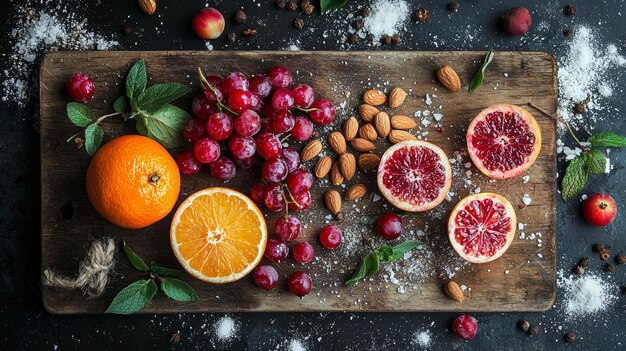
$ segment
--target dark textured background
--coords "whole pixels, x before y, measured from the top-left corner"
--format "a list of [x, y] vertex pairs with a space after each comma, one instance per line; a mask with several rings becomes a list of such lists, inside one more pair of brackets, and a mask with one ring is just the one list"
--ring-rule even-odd
[[[626, 348], [626, 329], [624, 325], [626, 297], [621, 297], [610, 310], [596, 316], [567, 320], [556, 308], [545, 313], [475, 314], [479, 321], [479, 333], [472, 342], [460, 342], [448, 328], [456, 314], [375, 313], [233, 314], [239, 325], [238, 336], [226, 344], [216, 340], [212, 324], [222, 316], [216, 314], [140, 316], [53, 316], [44, 312], [39, 295], [39, 246], [40, 234], [39, 211], [39, 138], [37, 127], [36, 102], [20, 109], [10, 103], [0, 102], [1, 133], [0, 146], [0, 349], [169, 349], [168, 340], [171, 332], [179, 330], [183, 338], [178, 349], [232, 350], [286, 349], [286, 341], [297, 337], [311, 350], [391, 350], [420, 349], [412, 342], [415, 331], [428, 329], [432, 332], [434, 350], [468, 349], [507, 350], [573, 349], [580, 350], [621, 350]], [[461, 50], [465, 49], [534, 50], [553, 51], [558, 59], [567, 46], [562, 30], [581, 24], [594, 29], [602, 46], [614, 42], [624, 56], [626, 40], [626, 5], [621, 1], [577, 1], [578, 12], [571, 18], [563, 14], [564, 1], [462, 1], [458, 12], [450, 15], [446, 8], [446, 1], [411, 2], [414, 9], [421, 5], [431, 9], [431, 20], [423, 25], [409, 24], [401, 44], [389, 49], [406, 50]], [[133, 1], [84, 1], [70, 1], [70, 8], [88, 21], [91, 30], [107, 36], [117, 36], [123, 49], [151, 50], [206, 49], [203, 41], [196, 38], [189, 28], [191, 16], [207, 2], [194, 0], [159, 0], [157, 15], [147, 16], [141, 12]], [[215, 49], [284, 49], [295, 42], [302, 49], [370, 49], [364, 42], [353, 46], [338, 43], [339, 33], [347, 32], [347, 24], [341, 23], [348, 13], [355, 12], [361, 2], [349, 0], [350, 7], [324, 17], [317, 13], [305, 18], [307, 30], [299, 33], [290, 25], [296, 14], [275, 8], [272, 0], [242, 1], [208, 1], [227, 17], [227, 32], [256, 27], [259, 33], [256, 37], [239, 41], [231, 47], [225, 46], [225, 37], [212, 42]], [[600, 239], [618, 252], [626, 249], [625, 218], [621, 212], [613, 225], [600, 229], [592, 228], [582, 220], [578, 203], [574, 200], [568, 204], [558, 203], [558, 269], [568, 270], [583, 256], [592, 256], [591, 245]], [[521, 40], [498, 32], [497, 19], [509, 6], [526, 5], [534, 14], [534, 24], [546, 22], [541, 30], [535, 28]], [[613, 195], [622, 209], [626, 204], [624, 151], [612, 153], [613, 170], [610, 175], [594, 176], [585, 192], [606, 191]], [[0, 23], [0, 63], [3, 70], [10, 64], [4, 55], [12, 49], [8, 41], [15, 18], [14, 9], [29, 1], [4, 1], [0, 5], [3, 19]], [[613, 72], [619, 85], [605, 105], [620, 111], [626, 110], [624, 69]], [[626, 123], [623, 115], [611, 115], [595, 129], [611, 129], [626, 134]], [[516, 321], [522, 318], [540, 326], [541, 334], [531, 337], [516, 330]], [[229, 18], [233, 10], [243, 7], [250, 19], [245, 25], [235, 27]], [[562, 340], [564, 331], [575, 331], [579, 337], [575, 344], [565, 345]], [[613, 273], [615, 282], [626, 285], [626, 267], [621, 266]], [[118, 34], [121, 24], [129, 24], [142, 33], [125, 36]], [[595, 259], [589, 269], [600, 272], [602, 263]], [[324, 39], [321, 33], [327, 30], [330, 36]], [[561, 301], [563, 291], [558, 291], [557, 301]]]

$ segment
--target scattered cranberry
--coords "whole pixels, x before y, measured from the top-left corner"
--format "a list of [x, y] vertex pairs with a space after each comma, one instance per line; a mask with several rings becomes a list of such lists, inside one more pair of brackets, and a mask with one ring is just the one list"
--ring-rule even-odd
[[192, 21], [192, 29], [197, 36], [205, 40], [218, 38], [222, 33], [225, 26], [225, 22], [223, 16], [218, 10], [208, 7], [210, 8], [205, 8], [196, 13]]
[[310, 243], [306, 242], [301, 242], [293, 246], [292, 251], [292, 255], [295, 261], [299, 263], [304, 264], [308, 263], [313, 260], [314, 256], [314, 247]]
[[250, 188], [249, 195], [250, 193], [250, 198], [254, 201], [258, 203], [263, 202], [263, 197], [266, 187], [265, 183], [261, 182], [258, 182], [253, 184]]
[[289, 203], [289, 206], [288, 206], [291, 211], [303, 211], [307, 210], [310, 206], [311, 202], [311, 193], [308, 191], [307, 191], [299, 193], [293, 194], [294, 199], [297, 203], [298, 204], [293, 203]]
[[596, 226], [605, 226], [611, 223], [615, 219], [617, 212], [617, 205], [614, 199], [610, 195], [602, 193], [594, 193], [584, 200], [582, 205], [583, 207], [583, 213], [584, 217], [589, 224]]
[[68, 93], [71, 98], [76, 101], [83, 103], [93, 98], [94, 92], [94, 85], [90, 77], [85, 74], [78, 73], [73, 75], [67, 80], [66, 87]]
[[234, 158], [233, 162], [234, 161], [236, 165], [243, 169], [249, 169], [253, 167], [256, 163], [256, 157], [254, 156], [250, 156], [252, 157], [242, 159], [238, 158]]
[[280, 66], [275, 66], [268, 71], [267, 76], [270, 80], [273, 88], [286, 88], [291, 84], [292, 80], [292, 76], [290, 72], [286, 67]]
[[244, 74], [240, 72], [232, 72], [226, 76], [223, 81], [222, 84], [225, 95], [230, 95], [234, 91], [238, 89], [246, 91], [249, 90], [249, 82]]
[[337, 248], [341, 244], [342, 238], [342, 232], [337, 226], [333, 225], [327, 225], [320, 231], [319, 238], [321, 243], [325, 248], [333, 250]]
[[192, 151], [187, 150], [180, 153], [176, 159], [176, 161], [179, 169], [182, 174], [187, 175], [191, 175], [199, 173], [201, 169], [201, 164], [196, 160]]
[[195, 144], [199, 140], [206, 137], [205, 121], [198, 118], [189, 120], [184, 128], [182, 133], [184, 140], [191, 144]]
[[310, 119], [304, 116], [296, 116], [295, 119], [294, 125], [291, 131], [291, 135], [294, 140], [299, 141], [305, 141], [309, 139], [313, 134], [314, 128], [313, 124]]
[[470, 340], [474, 338], [477, 332], [478, 326], [477, 321], [474, 317], [467, 315], [460, 315], [453, 321], [452, 325], [452, 329], [455, 335], [459, 338], [465, 340]]
[[240, 89], [236, 89], [230, 93], [228, 98], [228, 102], [230, 109], [237, 113], [240, 113], [251, 108], [253, 104], [253, 94], [248, 91]]
[[288, 132], [292, 130], [295, 124], [295, 119], [292, 113], [289, 110], [278, 113], [275, 117], [270, 120], [271, 130], [276, 134], [282, 134]]
[[376, 223], [377, 233], [382, 237], [387, 240], [392, 240], [397, 238], [400, 236], [402, 229], [402, 219], [397, 214], [393, 213], [387, 213], [382, 215], [378, 218]]
[[200, 119], [205, 120], [213, 113], [218, 111], [217, 106], [214, 102], [209, 102], [204, 94], [199, 94], [193, 99], [192, 104], [192, 110], [195, 116]]
[[250, 91], [257, 95], [262, 99], [268, 97], [272, 90], [272, 84], [268, 77], [262, 74], [253, 76], [250, 80]]
[[193, 152], [196, 159], [201, 163], [205, 164], [209, 164], [217, 160], [220, 155], [221, 151], [220, 146], [215, 140], [208, 138], [204, 138], [199, 140], [195, 143]]
[[258, 113], [264, 111], [265, 104], [261, 98], [254, 94], [252, 94], [251, 97], [252, 97], [252, 101], [250, 109]]
[[232, 154], [235, 158], [242, 159], [247, 159], [254, 156], [256, 149], [256, 145], [254, 141], [251, 137], [246, 137], [235, 133], [228, 139], [228, 143], [229, 149]]
[[284, 148], [282, 152], [282, 156], [281, 157], [285, 162], [287, 165], [288, 169], [288, 173], [291, 173], [300, 167], [300, 157], [298, 152], [291, 148]]
[[307, 273], [300, 271], [295, 271], [290, 277], [288, 281], [288, 289], [294, 294], [300, 297], [302, 297], [310, 293], [312, 286], [312, 281], [310, 277]]
[[239, 116], [234, 119], [234, 130], [239, 134], [243, 136], [249, 137], [255, 135], [260, 131], [261, 125], [261, 121], [259, 115], [255, 111], [249, 110], [244, 110]]
[[266, 160], [262, 167], [261, 173], [264, 179], [270, 182], [279, 182], [283, 180], [287, 177], [288, 172], [288, 168], [286, 163], [282, 159], [278, 158]]
[[290, 241], [297, 239], [300, 233], [301, 223], [297, 217], [287, 214], [289, 215], [279, 217], [276, 221], [274, 229], [279, 238], [285, 242]]
[[330, 101], [324, 99], [314, 100], [310, 108], [316, 109], [309, 112], [309, 116], [314, 123], [318, 125], [325, 125], [331, 123], [335, 118], [336, 112], [334, 106]]
[[258, 134], [255, 140], [258, 154], [265, 159], [277, 158], [281, 156], [282, 152], [282, 146], [280, 141], [276, 135], [268, 132], [263, 132]]
[[233, 122], [230, 116], [222, 112], [217, 112], [210, 115], [206, 122], [205, 128], [210, 137], [218, 141], [221, 141], [226, 139], [232, 134], [233, 130]]
[[294, 98], [292, 94], [288, 89], [283, 88], [279, 88], [272, 94], [272, 106], [275, 111], [284, 111], [288, 110], [293, 106], [294, 102]]
[[280, 184], [273, 184], [266, 186], [265, 191], [263, 195], [263, 201], [266, 206], [270, 211], [275, 212], [282, 212], [285, 208], [285, 201]]
[[266, 291], [270, 291], [276, 286], [279, 277], [277, 272], [275, 268], [269, 265], [261, 265], [256, 268], [253, 274], [253, 279], [256, 285], [261, 289]]
[[522, 35], [528, 32], [530, 28], [532, 20], [529, 10], [523, 7], [517, 7], [511, 9], [507, 11], [503, 18], [503, 29], [508, 33], [514, 35]]
[[304, 84], [300, 84], [292, 89], [292, 95], [294, 99], [294, 106], [301, 108], [306, 109], [310, 107], [314, 100], [314, 92], [313, 88], [308, 85]]
[[236, 174], [236, 167], [233, 161], [229, 158], [225, 156], [220, 156], [219, 158], [209, 165], [209, 169], [212, 176], [218, 179], [223, 180], [228, 180], [233, 178]]
[[297, 194], [308, 191], [313, 187], [314, 181], [313, 175], [309, 172], [303, 169], [298, 169], [289, 174], [287, 180], [287, 184], [289, 189], [293, 194]]
[[208, 76], [206, 78], [213, 88], [213, 90], [203, 87], [205, 97], [206, 97], [207, 101], [217, 106], [217, 101], [223, 101], [224, 97], [223, 87], [220, 78], [216, 76]]
[[273, 239], [268, 239], [265, 250], [264, 256], [268, 261], [273, 262], [280, 262], [285, 259], [288, 255], [289, 249], [285, 243], [279, 240], [271, 238]]

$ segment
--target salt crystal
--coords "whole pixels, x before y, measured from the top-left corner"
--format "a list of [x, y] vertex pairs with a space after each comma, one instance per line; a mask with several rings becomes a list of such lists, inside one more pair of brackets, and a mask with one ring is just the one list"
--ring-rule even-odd
[[434, 119], [439, 122], [443, 118], [443, 114], [439, 113], [434, 113], [433, 116]]
[[237, 326], [234, 320], [229, 316], [224, 316], [216, 323], [215, 328], [215, 332], [218, 339], [223, 340], [228, 340], [234, 337], [237, 330]]
[[379, 42], [380, 38], [385, 35], [391, 36], [399, 32], [408, 18], [410, 12], [407, 3], [402, 0], [378, 0], [372, 4], [370, 16], [363, 19], [364, 28], [362, 29], [372, 35], [373, 42]]
[[306, 347], [305, 347], [301, 341], [296, 339], [292, 339], [289, 344], [289, 351], [307, 351]]
[[523, 203], [528, 206], [529, 205], [531, 204], [532, 200], [533, 199], [531, 199], [529, 194], [524, 194], [522, 200]]
[[416, 333], [414, 337], [414, 342], [423, 348], [429, 348], [431, 345], [432, 340], [430, 331], [426, 330], [427, 331], [421, 331]]
[[427, 105], [431, 105], [432, 104], [432, 100], [430, 96], [428, 95], [430, 94], [426, 94], [425, 98], [425, 102]]

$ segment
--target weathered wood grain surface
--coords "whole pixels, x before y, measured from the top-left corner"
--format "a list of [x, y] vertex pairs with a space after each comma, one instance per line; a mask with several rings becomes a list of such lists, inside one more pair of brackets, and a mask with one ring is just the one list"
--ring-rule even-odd
[[[484, 54], [479, 52], [176, 52], [56, 52], [47, 54], [41, 66], [40, 87], [41, 116], [42, 268], [53, 268], [62, 274], [73, 275], [91, 240], [103, 236], [124, 240], [147, 260], [177, 267], [177, 262], [169, 246], [169, 216], [155, 225], [142, 230], [121, 230], [100, 217], [89, 204], [84, 187], [84, 177], [90, 158], [66, 139], [79, 130], [66, 117], [65, 106], [68, 101], [63, 84], [70, 75], [80, 71], [93, 76], [96, 86], [95, 98], [87, 104], [98, 114], [111, 113], [113, 100], [123, 92], [123, 80], [131, 64], [142, 57], [146, 60], [150, 84], [167, 81], [188, 82], [197, 88], [195, 70], [198, 65], [208, 74], [224, 75], [233, 69], [248, 73], [263, 72], [278, 63], [294, 71], [296, 81], [309, 84], [321, 95], [341, 106], [335, 127], [322, 129], [322, 138], [349, 116], [355, 114], [362, 92], [368, 87], [379, 87], [384, 90], [399, 86], [410, 92], [405, 104], [394, 112], [410, 116], [418, 110], [442, 108], [444, 130], [441, 134], [432, 126], [421, 129], [429, 132], [426, 138], [442, 147], [450, 157], [465, 146], [465, 129], [473, 116], [485, 107], [498, 103], [510, 103], [525, 106], [528, 100], [553, 113], [556, 108], [556, 66], [552, 55], [538, 52], [497, 52], [487, 73], [485, 85], [472, 94], [466, 89]], [[428, 228], [424, 242], [430, 251], [432, 273], [416, 282], [403, 282], [404, 293], [398, 293], [398, 286], [384, 281], [382, 275], [351, 288], [342, 286], [359, 260], [345, 252], [323, 250], [317, 241], [317, 232], [327, 221], [322, 195], [330, 184], [316, 186], [310, 212], [300, 216], [306, 224], [301, 238], [313, 242], [319, 259], [303, 268], [292, 261], [276, 265], [281, 278], [279, 287], [269, 295], [254, 287], [250, 277], [225, 285], [208, 285], [189, 277], [187, 281], [198, 291], [201, 300], [195, 303], [177, 303], [159, 293], [143, 313], [179, 312], [304, 311], [542, 311], [552, 307], [556, 292], [555, 169], [555, 123], [531, 110], [541, 125], [543, 136], [541, 155], [528, 173], [531, 181], [524, 183], [521, 178], [491, 183], [472, 166], [469, 170], [474, 173], [471, 186], [465, 186], [465, 175], [455, 176], [452, 188], [455, 195], [451, 201], [411, 222], [408, 229]], [[462, 304], [454, 303], [441, 294], [441, 284], [447, 280], [446, 268], [451, 254], [446, 232], [447, 215], [457, 200], [479, 187], [481, 191], [499, 192], [517, 206], [526, 192], [532, 196], [531, 205], [517, 211], [519, 222], [526, 223], [526, 232], [540, 232], [542, 242], [516, 239], [502, 258], [488, 264], [463, 266], [455, 273], [454, 280], [471, 288]], [[122, 255], [118, 253], [117, 274], [104, 295], [95, 299], [84, 297], [79, 290], [70, 292], [42, 287], [44, 305], [50, 312], [62, 314], [85, 313], [102, 313], [119, 290], [138, 277]], [[286, 291], [286, 278], [292, 272], [302, 268], [309, 271], [314, 281], [314, 291], [302, 300]], [[384, 201], [373, 201], [371, 196], [358, 202], [359, 213], [350, 205], [344, 205], [346, 220], [340, 226], [354, 229], [362, 214], [382, 213]], [[441, 87], [434, 76], [435, 69], [444, 63], [455, 67], [463, 83], [462, 91], [451, 94]], [[183, 177], [180, 201], [196, 190], [219, 184], [205, 171], [195, 177]], [[114, 136], [134, 132], [133, 125], [111, 120], [105, 123], [105, 142]], [[247, 184], [258, 176], [255, 171], [241, 171], [237, 178], [225, 185], [247, 192]], [[364, 182], [375, 190], [375, 173], [363, 173], [349, 183]], [[425, 104], [425, 94], [437, 95], [432, 107]], [[175, 103], [189, 110], [189, 97]], [[315, 163], [310, 161], [303, 165], [311, 170]], [[377, 154], [382, 154], [385, 144], [381, 142]], [[267, 220], [271, 229], [275, 216]]]

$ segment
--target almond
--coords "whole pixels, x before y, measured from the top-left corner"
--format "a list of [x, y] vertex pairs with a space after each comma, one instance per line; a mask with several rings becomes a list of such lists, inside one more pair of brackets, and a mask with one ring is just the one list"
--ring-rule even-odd
[[332, 166], [332, 160], [330, 157], [326, 156], [321, 158], [320, 158], [317, 163], [315, 169], [315, 174], [317, 178], [321, 179], [325, 177], [329, 172]]
[[436, 74], [439, 80], [444, 87], [453, 92], [459, 91], [461, 87], [461, 82], [459, 77], [452, 67], [445, 65], [437, 70]]
[[374, 106], [378, 106], [383, 104], [387, 101], [385, 94], [378, 90], [371, 89], [364, 92], [363, 97], [364, 103]]
[[450, 281], [443, 285], [443, 290], [446, 295], [453, 300], [454, 300], [458, 302], [462, 302], [464, 298], [462, 289], [461, 289], [457, 283], [453, 281]]
[[389, 107], [391, 108], [395, 108], [400, 106], [404, 102], [407, 95], [405, 91], [403, 89], [399, 88], [393, 88], [389, 94]]
[[340, 173], [347, 181], [351, 180], [355, 173], [356, 169], [356, 160], [353, 154], [349, 153], [345, 153], [340, 156], [338, 161]]
[[415, 136], [408, 132], [401, 130], [392, 130], [389, 134], [389, 139], [391, 143], [395, 144], [403, 141], [410, 140], [418, 140]]
[[138, 0], [138, 4], [139, 6], [145, 13], [150, 14], [154, 14], [156, 10], [156, 0]]
[[380, 112], [375, 116], [374, 121], [374, 125], [379, 135], [383, 138], [387, 137], [391, 129], [389, 115], [385, 112]]
[[367, 122], [371, 122], [376, 114], [380, 111], [375, 107], [371, 105], [365, 104], [361, 104], [359, 107], [359, 114], [364, 121]]
[[391, 125], [392, 128], [397, 129], [409, 129], [414, 128], [418, 125], [417, 124], [414, 120], [406, 116], [398, 115], [396, 115], [391, 117], [390, 121]]
[[356, 150], [360, 152], [368, 152], [376, 149], [376, 147], [371, 141], [361, 138], [356, 138], [351, 141], [351, 143], [352, 147]]
[[359, 137], [370, 141], [374, 141], [378, 136], [378, 135], [375, 128], [371, 123], [368, 123], [361, 126], [358, 133]]
[[377, 168], [380, 161], [380, 159], [377, 155], [370, 153], [364, 153], [359, 155], [358, 160], [358, 164], [360, 169], [364, 171], [372, 170]]
[[346, 201], [352, 201], [363, 197], [367, 195], [367, 188], [365, 185], [361, 184], [356, 184], [348, 188], [348, 189], [345, 194], [344, 197]]
[[331, 166], [330, 177], [331, 183], [334, 185], [340, 185], [343, 183], [344, 179], [340, 171], [338, 162], [336, 162]]
[[300, 155], [302, 160], [300, 161], [305, 162], [312, 159], [320, 153], [322, 149], [322, 145], [320, 141], [316, 139], [314, 139], [309, 142], [302, 150]]
[[346, 152], [346, 141], [344, 137], [340, 132], [336, 131], [329, 133], [328, 139], [328, 143], [331, 149], [336, 153], [340, 155]]
[[333, 189], [329, 190], [325, 193], [325, 200], [326, 206], [330, 212], [336, 215], [336, 214], [340, 212], [341, 206], [341, 197], [338, 191]]
[[343, 128], [343, 134], [346, 141], [350, 141], [356, 137], [359, 128], [359, 124], [356, 118], [357, 117], [352, 116], [351, 117], [347, 119], [344, 123]]

